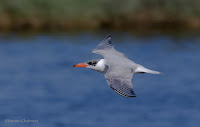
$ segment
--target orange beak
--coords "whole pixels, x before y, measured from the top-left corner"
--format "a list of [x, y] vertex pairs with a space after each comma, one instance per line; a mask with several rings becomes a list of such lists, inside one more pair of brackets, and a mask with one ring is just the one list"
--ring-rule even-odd
[[84, 67], [88, 66], [84, 63], [78, 63], [78, 64], [71, 66], [74, 67]]

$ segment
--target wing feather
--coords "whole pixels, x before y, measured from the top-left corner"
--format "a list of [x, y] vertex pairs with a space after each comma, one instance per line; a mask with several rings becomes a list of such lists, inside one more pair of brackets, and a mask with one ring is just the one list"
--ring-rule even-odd
[[109, 86], [117, 93], [122, 96], [127, 97], [136, 97], [136, 95], [133, 90], [133, 85], [132, 87], [131, 79], [120, 78], [114, 77], [106, 77], [106, 80]]
[[108, 70], [105, 75], [104, 75], [109, 86], [117, 93], [122, 96], [127, 97], [136, 97], [136, 96], [133, 90], [133, 86], [131, 80], [133, 76], [133, 71], [130, 70], [134, 67], [131, 66], [135, 63], [131, 61], [130, 61], [124, 54], [115, 50], [113, 45], [111, 41], [111, 37], [109, 34], [103, 41], [97, 45], [95, 49], [93, 49], [93, 53], [102, 55], [105, 58], [106, 62], [107, 67], [108, 65]]
[[93, 53], [101, 55], [105, 58], [108, 59], [114, 56], [120, 57], [123, 58], [127, 58], [123, 53], [119, 52], [116, 50], [115, 49], [111, 41], [111, 35], [108, 36], [101, 42], [96, 46], [97, 47], [93, 49], [92, 52]]
[[[104, 75], [109, 86], [117, 93], [122, 96], [127, 97], [136, 97], [136, 95], [133, 90], [133, 86], [131, 80], [133, 76], [133, 72], [127, 68], [125, 68], [121, 66], [110, 66], [106, 74]], [[120, 69], [117, 69], [118, 68]]]

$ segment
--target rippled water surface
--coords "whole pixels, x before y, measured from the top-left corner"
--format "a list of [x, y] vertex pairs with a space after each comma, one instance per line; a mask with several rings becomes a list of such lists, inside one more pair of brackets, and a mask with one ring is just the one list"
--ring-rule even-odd
[[[192, 127], [199, 126], [200, 122], [200, 75], [200, 37], [181, 37], [176, 38], [168, 36], [154, 35], [146, 37], [142, 36], [136, 36], [127, 33], [119, 34], [112, 34], [112, 40], [116, 49], [126, 54], [128, 58], [148, 68], [163, 72], [163, 75], [140, 74], [134, 75], [133, 82], [135, 92], [137, 96], [136, 98], [124, 98], [115, 93], [107, 84], [102, 74], [92, 70], [83, 68], [71, 68], [74, 64], [96, 58], [101, 58], [103, 57], [91, 53], [92, 49], [104, 38], [105, 34], [98, 34], [82, 33], [77, 35], [67, 34], [60, 34], [56, 35], [48, 34], [42, 34], [25, 37], [14, 34], [6, 36], [0, 34], [0, 127], [81, 127], [119, 127], [124, 126], [128, 127], [132, 126], [139, 127]], [[23, 120], [21, 119], [38, 120], [38, 122], [6, 122], [6, 120]]]

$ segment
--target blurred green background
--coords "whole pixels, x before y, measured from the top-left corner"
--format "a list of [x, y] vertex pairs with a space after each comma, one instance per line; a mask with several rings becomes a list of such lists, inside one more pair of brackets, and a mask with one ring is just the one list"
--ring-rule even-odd
[[86, 30], [90, 29], [94, 30], [99, 29], [112, 29], [119, 30], [128, 29], [126, 30], [143, 29], [147, 30], [150, 29], [160, 29], [164, 30], [169, 29], [192, 29], [198, 30], [200, 27], [200, 0], [124, 0], [126, 1], [118, 0], [113, 1], [111, 0], [0, 0], [0, 30], [42, 30], [82, 30]]

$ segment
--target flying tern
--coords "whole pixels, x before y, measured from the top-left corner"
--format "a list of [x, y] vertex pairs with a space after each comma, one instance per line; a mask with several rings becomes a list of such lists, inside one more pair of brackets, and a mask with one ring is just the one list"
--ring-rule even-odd
[[97, 59], [88, 61], [83, 63], [79, 63], [73, 66], [74, 67], [83, 67], [92, 69], [99, 72], [103, 73], [108, 84], [115, 92], [122, 96], [127, 97], [136, 97], [136, 94], [134, 93], [133, 86], [131, 80], [134, 74], [142, 73], [159, 74], [160, 74], [160, 72], [151, 70], [146, 68], [145, 67], [130, 60], [122, 53], [117, 51], [114, 47], [111, 41], [111, 35], [109, 35], [100, 43], [96, 46], [96, 47], [92, 52], [96, 54], [102, 55], [105, 58], [103, 59]]

